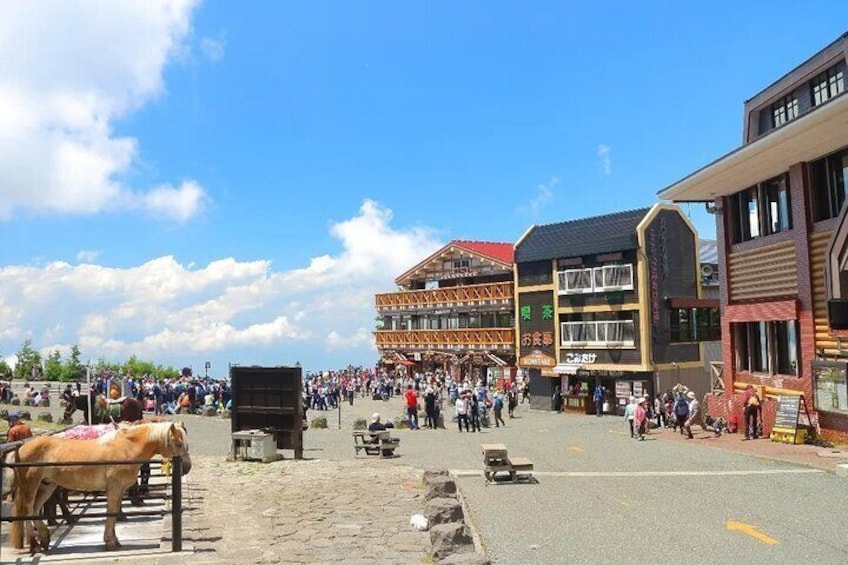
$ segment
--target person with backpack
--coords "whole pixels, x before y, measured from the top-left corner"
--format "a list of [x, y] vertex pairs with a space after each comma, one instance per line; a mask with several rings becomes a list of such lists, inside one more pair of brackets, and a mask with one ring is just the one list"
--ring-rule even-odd
[[674, 424], [674, 432], [679, 428], [682, 436], [684, 432], [684, 426], [689, 416], [689, 406], [682, 392], [679, 392], [675, 401], [673, 409], [675, 419]]
[[504, 395], [500, 390], [496, 390], [493, 400], [493, 404], [494, 418], [496, 427], [500, 427], [501, 423], [505, 426], [505, 422], [502, 417], [502, 412], [504, 405]]
[[745, 433], [743, 440], [758, 439], [758, 418], [760, 407], [760, 399], [753, 386], [748, 384], [742, 397], [743, 405], [743, 410]]
[[595, 405], [596, 411], [596, 416], [601, 417], [604, 411], [603, 405], [605, 400], [605, 392], [602, 386], [599, 383], [595, 388], [593, 396], [593, 400]]

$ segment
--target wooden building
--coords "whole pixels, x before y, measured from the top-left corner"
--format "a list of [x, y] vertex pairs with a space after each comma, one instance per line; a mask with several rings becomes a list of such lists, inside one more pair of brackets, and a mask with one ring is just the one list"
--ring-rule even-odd
[[383, 363], [413, 366], [418, 370], [446, 369], [456, 377], [512, 377], [515, 370], [515, 349], [513, 283], [513, 244], [467, 241], [453, 241], [398, 277], [395, 282], [400, 288], [397, 292], [376, 294], [376, 309], [382, 327], [374, 333]]
[[845, 94], [846, 55], [848, 51], [848, 35], [842, 36], [745, 102], [742, 145], [661, 191], [660, 198], [680, 202], [705, 202], [716, 218], [721, 288], [724, 393], [711, 399], [712, 413], [742, 416], [738, 390], [749, 383], [759, 386], [769, 399], [764, 408], [765, 432], [771, 428], [775, 414], [775, 397], [802, 393], [813, 421], [827, 435], [848, 434], [847, 331], [845, 240], [848, 235], [845, 206], [848, 159], [848, 98]]
[[603, 386], [609, 393], [609, 412], [620, 412], [631, 394], [651, 394], [680, 383], [705, 394], [710, 384], [704, 361], [704, 342], [717, 340], [719, 335], [718, 300], [702, 298], [700, 248], [696, 231], [676, 206], [658, 204], [654, 207], [541, 226], [532, 226], [515, 245], [515, 269], [518, 366], [529, 373], [533, 403], [540, 408], [550, 408], [550, 398], [556, 386], [573, 393], [566, 402], [569, 407], [589, 412], [593, 410], [592, 393], [596, 386]]

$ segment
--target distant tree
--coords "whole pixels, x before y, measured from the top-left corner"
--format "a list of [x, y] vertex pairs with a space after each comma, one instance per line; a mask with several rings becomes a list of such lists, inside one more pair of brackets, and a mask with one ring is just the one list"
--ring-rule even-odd
[[70, 356], [65, 363], [62, 371], [61, 380], [66, 381], [75, 381], [81, 378], [84, 374], [85, 368], [80, 361], [81, 353], [77, 344], [75, 344], [72, 348]]
[[16, 353], [17, 357], [17, 363], [14, 372], [14, 377], [16, 378], [28, 380], [33, 378], [34, 374], [33, 370], [36, 369], [39, 375], [41, 371], [42, 356], [39, 352], [32, 348], [31, 338], [27, 338]]
[[11, 378], [12, 373], [12, 369], [4, 359], [0, 356], [0, 379], [7, 379]]
[[63, 373], [63, 369], [60, 352], [58, 350], [54, 350], [48, 357], [44, 365], [44, 378], [49, 381], [57, 381], [61, 379]]

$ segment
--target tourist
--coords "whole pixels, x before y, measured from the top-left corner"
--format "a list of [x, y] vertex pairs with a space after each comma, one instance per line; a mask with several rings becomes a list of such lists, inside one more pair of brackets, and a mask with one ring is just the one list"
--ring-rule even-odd
[[635, 437], [641, 441], [644, 440], [647, 426], [648, 414], [645, 407], [647, 403], [645, 397], [638, 400], [634, 409], [633, 418], [633, 427], [636, 435]]
[[654, 410], [656, 416], [657, 428], [664, 428], [668, 426], [668, 420], [665, 403], [663, 402], [661, 394], [657, 394], [654, 400]]
[[464, 395], [458, 395], [454, 405], [458, 423], [459, 431], [462, 432], [463, 422], [467, 433], [469, 431], [468, 410], [468, 406], [466, 398]]
[[467, 397], [468, 412], [471, 423], [471, 432], [477, 432], [481, 431], [480, 416], [480, 405], [476, 396], [468, 390]]
[[624, 418], [628, 424], [630, 436], [631, 438], [635, 438], [634, 421], [635, 416], [636, 400], [635, 396], [630, 396], [629, 401], [625, 409]]
[[693, 439], [693, 435], [691, 429], [692, 424], [697, 423], [696, 420], [700, 414], [700, 406], [698, 401], [694, 392], [690, 391], [687, 395], [689, 402], [688, 406], [689, 410], [689, 414], [684, 426], [687, 433], [687, 439]]
[[494, 393], [493, 404], [494, 419], [495, 421], [496, 427], [500, 427], [502, 423], [505, 427], [505, 422], [502, 417], [502, 412], [504, 404], [504, 396], [502, 391], [499, 389]]
[[561, 386], [557, 385], [554, 392], [552, 396], [552, 409], [560, 414], [562, 411], [562, 399]]
[[748, 384], [743, 394], [742, 400], [743, 408], [743, 417], [745, 430], [743, 440], [758, 439], [758, 416], [760, 408], [760, 399], [753, 386]]
[[675, 401], [673, 410], [675, 418], [674, 427], [675, 432], [679, 427], [681, 435], [684, 433], [684, 425], [689, 415], [689, 405], [682, 392], [678, 392], [677, 398]]
[[530, 402], [530, 396], [529, 377], [525, 377], [521, 384], [521, 388], [522, 398], [521, 402], [522, 404], [526, 401]]
[[418, 429], [418, 398], [417, 394], [413, 389], [413, 385], [409, 384], [404, 396], [409, 422], [410, 429], [414, 430]]
[[7, 442], [10, 443], [23, 440], [27, 438], [31, 438], [33, 436], [31, 428], [25, 423], [21, 421], [17, 412], [10, 412], [7, 418], [9, 425]]
[[596, 417], [601, 417], [604, 411], [603, 406], [605, 399], [605, 393], [603, 388], [599, 383], [595, 388], [593, 398], [595, 404], [596, 412]]
[[425, 391], [424, 402], [425, 400], [426, 426], [430, 429], [436, 429], [438, 420], [438, 399], [434, 389], [432, 386], [428, 386]]

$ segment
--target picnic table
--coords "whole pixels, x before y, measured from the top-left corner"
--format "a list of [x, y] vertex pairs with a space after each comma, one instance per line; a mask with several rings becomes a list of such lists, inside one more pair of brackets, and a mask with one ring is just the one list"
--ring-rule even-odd
[[527, 458], [519, 457], [509, 457], [507, 447], [502, 444], [481, 444], [483, 455], [484, 473], [487, 483], [494, 481], [498, 473], [507, 473], [514, 483], [520, 478], [528, 478], [532, 477], [533, 465], [532, 461]]
[[392, 438], [389, 430], [372, 432], [367, 430], [357, 430], [353, 432], [355, 453], [357, 456], [362, 449], [367, 455], [377, 455], [381, 458], [392, 457], [396, 448], [399, 446], [400, 438]]

